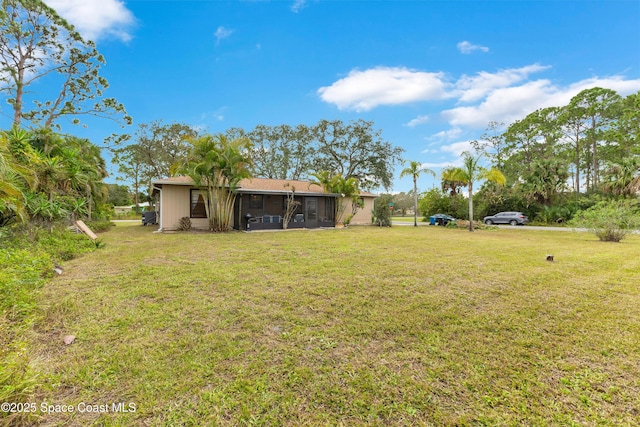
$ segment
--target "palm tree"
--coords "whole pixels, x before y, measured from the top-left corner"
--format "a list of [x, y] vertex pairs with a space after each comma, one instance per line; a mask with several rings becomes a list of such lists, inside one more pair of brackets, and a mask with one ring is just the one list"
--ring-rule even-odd
[[410, 161], [408, 167], [402, 170], [400, 174], [400, 178], [407, 176], [411, 176], [413, 180], [414, 190], [413, 189], [414, 201], [414, 226], [417, 227], [418, 196], [417, 187], [417, 180], [418, 176], [422, 173], [426, 173], [430, 174], [435, 177], [435, 172], [432, 170], [422, 166], [421, 162], [414, 161]]
[[[0, 221], [5, 222], [16, 216], [23, 222], [27, 220], [26, 201], [26, 190], [33, 186], [36, 181], [36, 177], [34, 173], [26, 167], [21, 164], [14, 154], [12, 148], [16, 149], [24, 139], [29, 137], [29, 133], [16, 129], [9, 131], [0, 133]], [[18, 149], [18, 157], [29, 157], [31, 154]]]
[[506, 179], [502, 173], [495, 168], [487, 169], [479, 165], [479, 163], [482, 156], [475, 157], [468, 152], [463, 152], [463, 166], [454, 169], [455, 171], [453, 175], [454, 180], [459, 181], [468, 186], [469, 208], [469, 231], [473, 232], [473, 186], [474, 182], [484, 179], [501, 185], [505, 185]]
[[457, 180], [456, 179], [456, 167], [447, 167], [441, 171], [442, 189], [443, 193], [448, 191], [451, 196], [455, 197], [458, 193], [461, 187], [466, 184]]
[[605, 181], [603, 189], [617, 196], [630, 197], [640, 190], [640, 157], [637, 156], [633, 157], [626, 157], [620, 160], [620, 162], [611, 165], [605, 172]]
[[359, 183], [355, 177], [344, 178], [340, 173], [333, 175], [328, 171], [324, 170], [311, 174], [317, 180], [312, 180], [309, 185], [321, 185], [326, 193], [340, 194], [342, 196], [337, 198], [337, 202], [335, 208], [335, 220], [337, 224], [343, 224], [343, 217], [346, 207], [345, 199], [351, 199], [352, 203], [352, 216], [354, 213], [353, 207], [357, 205], [357, 201], [360, 194]]
[[193, 146], [186, 163], [176, 170], [186, 172], [194, 181], [198, 185], [206, 186], [207, 190], [205, 204], [210, 230], [216, 232], [228, 231], [230, 227], [238, 185], [241, 180], [250, 176], [250, 141], [244, 137], [232, 140], [222, 134], [215, 135], [204, 135], [190, 141]]

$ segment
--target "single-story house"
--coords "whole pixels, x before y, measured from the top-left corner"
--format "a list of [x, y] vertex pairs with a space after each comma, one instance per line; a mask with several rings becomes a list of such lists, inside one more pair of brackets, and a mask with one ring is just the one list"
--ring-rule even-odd
[[[248, 178], [240, 181], [235, 202], [232, 225], [235, 230], [281, 229], [287, 203], [287, 197], [295, 189], [294, 200], [299, 202], [287, 228], [305, 228], [336, 227], [335, 208], [339, 194], [325, 193], [322, 186], [305, 181], [285, 180], [258, 178]], [[206, 188], [196, 186], [189, 176], [179, 176], [152, 181], [153, 193], [156, 198], [156, 212], [160, 231], [178, 230], [180, 218], [189, 217], [193, 229], [208, 229], [204, 197]], [[370, 224], [375, 194], [363, 192], [360, 196], [361, 207], [351, 219], [350, 224], [359, 225]], [[345, 200], [346, 207], [343, 219], [352, 214], [351, 200]]]
[[[114, 206], [114, 213], [117, 214], [125, 214], [133, 211], [135, 207], [135, 203], [134, 205], [124, 206]], [[145, 210], [150, 206], [150, 202], [145, 202], [143, 203], [139, 203], [138, 206], [140, 209]]]

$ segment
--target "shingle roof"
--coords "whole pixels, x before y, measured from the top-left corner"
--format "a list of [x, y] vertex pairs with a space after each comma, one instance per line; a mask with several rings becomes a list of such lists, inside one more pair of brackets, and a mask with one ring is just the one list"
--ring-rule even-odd
[[[308, 181], [292, 180], [285, 180], [261, 178], [250, 178], [239, 181], [239, 192], [243, 193], [260, 192], [280, 193], [284, 194], [295, 188], [295, 192], [299, 194], [325, 194], [323, 187], [317, 184], [314, 184]], [[188, 176], [176, 176], [152, 181], [153, 184], [176, 185], [194, 185], [194, 181]], [[362, 192], [361, 195], [374, 197], [373, 193]]]

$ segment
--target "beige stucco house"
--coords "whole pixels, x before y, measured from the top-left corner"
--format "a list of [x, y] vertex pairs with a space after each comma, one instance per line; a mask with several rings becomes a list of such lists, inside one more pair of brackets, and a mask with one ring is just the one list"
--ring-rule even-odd
[[[262, 178], [251, 178], [240, 181], [234, 208], [233, 228], [241, 230], [281, 229], [288, 195], [295, 189], [294, 195], [298, 205], [287, 228], [306, 228], [335, 227], [335, 206], [341, 195], [325, 193], [322, 186], [305, 181], [267, 179]], [[153, 193], [156, 198], [157, 221], [160, 231], [178, 230], [180, 218], [189, 217], [193, 228], [206, 230], [208, 226], [204, 197], [206, 190], [196, 186], [190, 177], [180, 176], [152, 181]], [[374, 194], [362, 192], [359, 197], [361, 206], [351, 218], [350, 224], [357, 225], [370, 224], [373, 210]], [[352, 215], [351, 200], [345, 200], [346, 207], [343, 219]]]

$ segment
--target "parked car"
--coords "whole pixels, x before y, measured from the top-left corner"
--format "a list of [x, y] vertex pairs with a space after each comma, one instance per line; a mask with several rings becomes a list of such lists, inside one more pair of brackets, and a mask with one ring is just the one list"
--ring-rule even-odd
[[446, 225], [450, 222], [457, 222], [456, 218], [446, 214], [437, 214], [430, 216], [430, 225]]
[[518, 225], [523, 225], [529, 222], [528, 218], [524, 213], [520, 212], [500, 212], [495, 215], [491, 216], [484, 217], [484, 223], [489, 225], [496, 224], [509, 224], [513, 226]]

